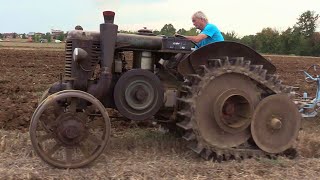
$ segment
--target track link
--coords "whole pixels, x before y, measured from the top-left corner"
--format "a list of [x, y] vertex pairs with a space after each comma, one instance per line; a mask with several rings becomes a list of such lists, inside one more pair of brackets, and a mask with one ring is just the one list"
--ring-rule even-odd
[[291, 95], [292, 87], [283, 85], [278, 75], [268, 74], [266, 69], [264, 69], [262, 65], [252, 65], [250, 61], [246, 60], [242, 57], [223, 57], [225, 58], [209, 59], [207, 65], [201, 65], [196, 74], [188, 74], [182, 87], [181, 96], [178, 100], [180, 103], [180, 110], [178, 113], [182, 120], [176, 124], [178, 126], [185, 130], [184, 139], [190, 142], [189, 148], [207, 160], [214, 160], [219, 162], [225, 160], [234, 159], [239, 160], [249, 158], [258, 158], [262, 157], [273, 158], [280, 155], [291, 156], [295, 156], [296, 152], [293, 148], [279, 154], [273, 154], [263, 151], [252, 143], [247, 142], [236, 147], [230, 148], [223, 148], [214, 146], [207, 142], [201, 137], [199, 127], [198, 129], [197, 121], [194, 116], [196, 108], [196, 102], [197, 98], [211, 81], [220, 76], [230, 73], [234, 73], [247, 76], [256, 84], [261, 94], [261, 99], [273, 94], [285, 93], [289, 96]]

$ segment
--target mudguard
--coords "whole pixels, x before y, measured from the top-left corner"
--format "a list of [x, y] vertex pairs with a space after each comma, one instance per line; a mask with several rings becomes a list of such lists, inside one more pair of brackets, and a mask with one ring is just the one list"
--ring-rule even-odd
[[183, 75], [190, 74], [194, 74], [196, 69], [201, 65], [207, 65], [209, 59], [214, 59], [225, 56], [234, 57], [244, 57], [245, 60], [250, 60], [251, 64], [262, 65], [268, 72], [268, 74], [273, 74], [276, 72], [276, 68], [271, 62], [249, 47], [240, 43], [228, 41], [221, 41], [223, 42], [218, 42], [206, 45], [196, 50], [191, 53], [179, 63], [178, 68], [178, 72]]

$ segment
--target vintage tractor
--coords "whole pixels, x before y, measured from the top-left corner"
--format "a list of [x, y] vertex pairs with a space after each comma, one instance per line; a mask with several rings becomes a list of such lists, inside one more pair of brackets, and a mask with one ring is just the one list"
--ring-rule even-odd
[[[151, 119], [156, 120], [171, 129], [183, 132], [183, 138], [190, 142], [189, 147], [204, 158], [217, 160], [240, 159], [249, 157], [274, 156], [281, 154], [292, 147], [297, 138], [300, 127], [301, 117], [297, 108], [290, 98], [291, 88], [282, 84], [275, 72], [276, 68], [269, 61], [247, 46], [233, 42], [220, 42], [211, 44], [192, 51], [192, 42], [180, 37], [172, 37], [156, 36], [146, 29], [141, 30], [136, 34], [126, 34], [118, 33], [118, 26], [113, 23], [115, 14], [112, 10], [103, 12], [104, 22], [100, 26], [100, 32], [91, 32], [80, 30], [73, 30], [68, 33], [65, 50], [65, 69], [63, 77], [46, 91], [32, 117], [30, 128], [31, 141], [35, 151], [43, 160], [54, 166], [62, 168], [76, 168], [81, 167], [95, 160], [104, 150], [110, 138], [110, 121], [106, 108], [115, 108], [126, 118], [137, 121]], [[132, 61], [128, 61], [128, 54], [132, 56]]]

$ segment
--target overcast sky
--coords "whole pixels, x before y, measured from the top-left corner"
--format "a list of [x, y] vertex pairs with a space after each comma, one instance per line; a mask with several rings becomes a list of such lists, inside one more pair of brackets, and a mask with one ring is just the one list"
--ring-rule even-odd
[[32, 32], [50, 32], [51, 29], [59, 29], [65, 31], [73, 29], [76, 25], [80, 25], [86, 30], [99, 31], [99, 24], [103, 22], [102, 12], [105, 10], [111, 10], [116, 12], [115, 24], [118, 24], [120, 30], [137, 30], [146, 27], [153, 30], [160, 30], [164, 24], [169, 23], [173, 24], [176, 29], [184, 28], [188, 30], [192, 26], [191, 15], [196, 11], [201, 10], [207, 15], [210, 22], [217, 25], [220, 30], [224, 32], [228, 32], [235, 31], [240, 36], [255, 34], [264, 28], [269, 27], [277, 29], [281, 31], [293, 26], [297, 22], [297, 18], [305, 11], [310, 10], [320, 14], [320, 0], [220, 0], [203, 0], [199, 1], [193, 0], [49, 0], [0, 0], [0, 33], [9, 32], [25, 33]]

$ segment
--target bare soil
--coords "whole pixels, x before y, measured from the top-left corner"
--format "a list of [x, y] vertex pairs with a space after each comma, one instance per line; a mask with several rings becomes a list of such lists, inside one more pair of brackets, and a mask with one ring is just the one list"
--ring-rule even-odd
[[[33, 151], [27, 131], [32, 114], [43, 91], [51, 84], [58, 81], [59, 73], [63, 73], [64, 59], [64, 53], [62, 48], [21, 47], [5, 45], [5, 47], [0, 45], [0, 130], [0, 167], [0, 179], [100, 179], [104, 178], [119, 179], [225, 179], [278, 179], [282, 178], [291, 179], [317, 179], [320, 174], [320, 138], [320, 122], [320, 118], [304, 119], [297, 146], [299, 157], [292, 160], [282, 157], [275, 160], [265, 159], [248, 159], [241, 162], [231, 161], [220, 163], [204, 161], [188, 149], [184, 141], [169, 134], [164, 134], [155, 127], [148, 127], [132, 122], [117, 122], [113, 124], [111, 142], [109, 147], [99, 159], [86, 168], [71, 170], [62, 170], [51, 167], [42, 161]], [[265, 56], [271, 59], [277, 68], [277, 72], [286, 84], [300, 87], [299, 93], [306, 91], [313, 96], [316, 88], [315, 84], [309, 84], [304, 81], [304, 75], [298, 70], [304, 70], [314, 63], [320, 65], [320, 58], [280, 56], [271, 56]]]
[[0, 98], [1, 102], [0, 107], [0, 128], [7, 129], [20, 129], [27, 128], [34, 110], [37, 105], [38, 98], [41, 97], [42, 93], [49, 85], [58, 80], [60, 71], [62, 73], [64, 64], [63, 59], [64, 55], [63, 51], [49, 51], [38, 49], [32, 49], [28, 50], [22, 49], [4, 49], [0, 48], [0, 70], [1, 74], [0, 79]]

